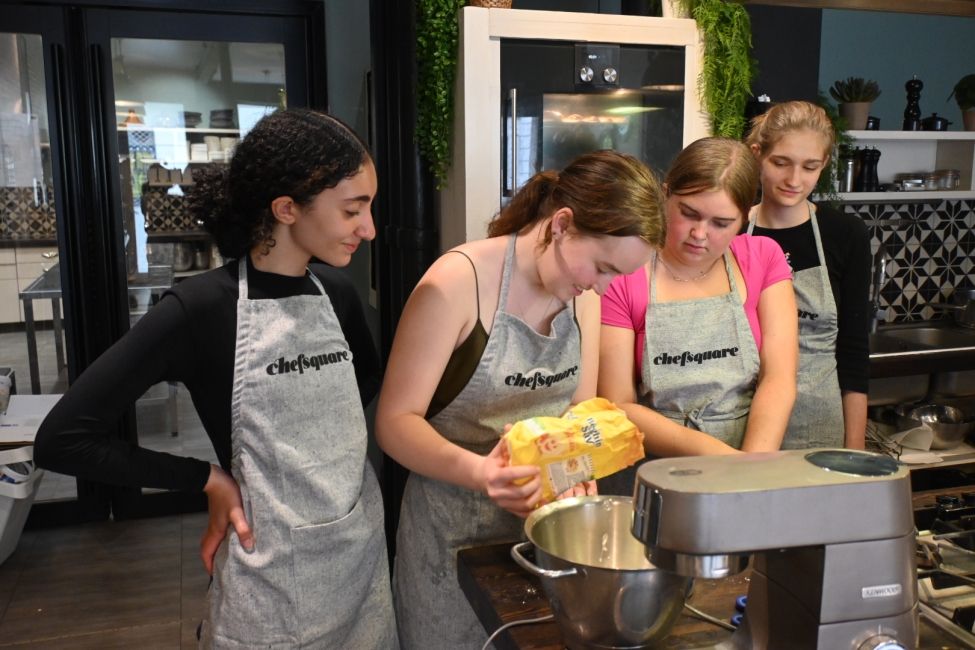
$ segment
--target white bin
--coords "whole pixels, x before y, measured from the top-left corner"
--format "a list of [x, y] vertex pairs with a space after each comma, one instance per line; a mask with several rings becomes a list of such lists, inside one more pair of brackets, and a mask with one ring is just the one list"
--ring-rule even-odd
[[[17, 545], [30, 509], [38, 490], [43, 471], [34, 467], [25, 480], [13, 483], [0, 480], [0, 565], [13, 553]], [[23, 447], [0, 452], [0, 474], [4, 465], [33, 461], [33, 447]]]

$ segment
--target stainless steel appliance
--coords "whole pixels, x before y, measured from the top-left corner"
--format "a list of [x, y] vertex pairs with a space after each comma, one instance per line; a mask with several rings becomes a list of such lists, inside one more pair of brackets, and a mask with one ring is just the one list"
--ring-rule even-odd
[[746, 613], [741, 626], [721, 648], [763, 648], [885, 650], [916, 647], [918, 640], [918, 605], [915, 554], [915, 539], [909, 469], [884, 455], [846, 450], [797, 450], [760, 454], [659, 459], [640, 467], [635, 492], [633, 534], [646, 545], [648, 558], [654, 565], [690, 577], [721, 578], [742, 570], [754, 557]]
[[438, 197], [440, 247], [443, 251], [462, 242], [485, 237], [487, 223], [501, 209], [502, 201], [537, 170], [564, 166], [574, 155], [593, 149], [612, 148], [632, 153], [660, 171], [667, 167], [679, 148], [708, 134], [707, 115], [701, 110], [697, 90], [703, 44], [693, 19], [512, 9], [499, 10], [468, 6], [461, 9], [459, 55], [454, 106], [452, 157], [447, 179]]
[[500, 49], [504, 125], [502, 129], [504, 159], [503, 202], [534, 174], [545, 169], [562, 169], [578, 155], [600, 149], [613, 149], [634, 155], [662, 175], [682, 146], [684, 90], [684, 50], [677, 46], [615, 44], [542, 40], [502, 39]]

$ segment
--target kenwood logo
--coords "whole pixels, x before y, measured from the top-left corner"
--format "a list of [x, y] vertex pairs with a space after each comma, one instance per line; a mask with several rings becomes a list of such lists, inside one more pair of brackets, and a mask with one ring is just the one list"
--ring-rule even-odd
[[577, 365], [563, 371], [556, 373], [549, 369], [545, 368], [533, 369], [524, 374], [519, 372], [505, 377], [504, 383], [508, 386], [528, 388], [531, 390], [541, 387], [549, 387], [554, 384], [576, 375], [579, 366]]
[[701, 364], [708, 360], [725, 358], [729, 356], [736, 357], [739, 350], [738, 346], [733, 348], [725, 348], [694, 353], [695, 352], [685, 351], [672, 355], [663, 353], [653, 358], [653, 365], [677, 365], [684, 366], [688, 363], [694, 363]]
[[349, 361], [349, 352], [345, 350], [337, 352], [325, 353], [309, 356], [300, 353], [296, 358], [289, 360], [281, 357], [267, 366], [267, 374], [274, 375], [292, 372], [304, 373], [306, 369], [320, 370], [324, 366], [331, 364], [345, 361]]

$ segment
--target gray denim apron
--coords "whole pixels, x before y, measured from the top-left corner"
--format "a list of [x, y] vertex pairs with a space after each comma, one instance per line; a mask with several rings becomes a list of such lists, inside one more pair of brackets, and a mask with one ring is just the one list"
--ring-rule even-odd
[[[760, 367], [758, 351], [741, 299], [731, 264], [731, 253], [726, 251], [723, 262], [731, 288], [730, 293], [706, 298], [658, 303], [656, 297], [655, 271], [650, 273], [650, 295], [645, 315], [645, 337], [638, 399], [640, 404], [656, 411], [678, 424], [704, 432], [736, 448], [740, 448], [747, 425], [747, 419]], [[632, 495], [637, 468], [636, 464], [598, 482], [600, 494]], [[644, 435], [653, 436], [653, 431], [646, 431]], [[655, 269], [655, 255], [651, 269]]]
[[246, 517], [254, 531], [255, 549], [245, 553], [232, 529], [218, 550], [201, 637], [201, 648], [337, 648], [388, 649], [397, 647], [388, 572], [381, 494], [366, 455], [367, 432], [348, 345], [327, 295], [315, 274], [309, 274], [322, 295], [303, 295], [274, 300], [248, 300], [246, 259], [240, 259], [236, 349], [232, 403], [232, 473], [240, 487]]
[[[838, 380], [836, 358], [836, 343], [838, 332], [838, 317], [815, 212], [811, 207], [809, 211], [819, 265], [793, 273], [793, 281], [799, 317], [799, 365], [797, 395], [782, 449], [822, 447], [844, 447], [845, 433], [841, 394]], [[747, 226], [750, 235], [754, 227], [754, 221]]]
[[[394, 594], [401, 642], [405, 650], [480, 650], [488, 637], [458, 584], [455, 555], [459, 548], [518, 540], [522, 536], [523, 520], [498, 507], [484, 494], [413, 473], [409, 476], [403, 496], [394, 567]], [[541, 335], [520, 319], [504, 312], [514, 263], [514, 235], [506, 251], [498, 305], [489, 339], [475, 372], [458, 396], [429, 422], [447, 440], [482, 456], [490, 452], [498, 441], [505, 425], [531, 416], [560, 416], [569, 407], [578, 382], [581, 359], [579, 331], [572, 308], [566, 307], [555, 316], [549, 336]]]

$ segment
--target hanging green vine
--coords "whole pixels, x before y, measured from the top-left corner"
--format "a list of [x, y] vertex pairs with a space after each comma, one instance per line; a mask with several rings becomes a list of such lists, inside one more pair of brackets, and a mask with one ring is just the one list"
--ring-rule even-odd
[[465, 0], [417, 0], [416, 33], [417, 42], [416, 55], [418, 63], [416, 140], [421, 155], [426, 161], [439, 189], [444, 185], [450, 163], [453, 115], [453, 94], [458, 52], [458, 12], [466, 4]]
[[744, 114], [746, 102], [751, 95], [751, 82], [756, 70], [756, 64], [751, 55], [752, 41], [749, 15], [741, 4], [725, 0], [678, 0], [679, 6], [695, 20], [703, 35], [704, 47], [702, 71], [699, 78], [699, 89], [704, 109], [711, 117], [711, 131], [713, 135], [742, 139], [747, 126]]

